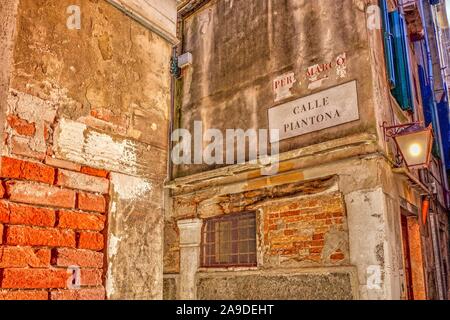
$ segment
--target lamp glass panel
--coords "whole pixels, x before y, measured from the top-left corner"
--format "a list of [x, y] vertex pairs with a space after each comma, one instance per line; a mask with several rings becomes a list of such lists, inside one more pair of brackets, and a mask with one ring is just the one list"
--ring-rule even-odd
[[429, 148], [431, 140], [431, 132], [428, 130], [402, 135], [395, 137], [398, 145], [404, 157], [405, 161], [409, 167], [417, 166], [422, 165], [426, 165], [429, 158]]

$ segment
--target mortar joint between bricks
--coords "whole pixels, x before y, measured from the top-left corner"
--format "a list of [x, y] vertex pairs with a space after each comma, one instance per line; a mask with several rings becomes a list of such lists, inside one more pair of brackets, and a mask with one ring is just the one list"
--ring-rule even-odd
[[80, 192], [76, 191], [78, 192], [75, 192], [75, 208], [73, 209], [77, 210], [79, 206], [79, 196]]
[[0, 290], [2, 288], [2, 284], [3, 280], [4, 269], [0, 269]]

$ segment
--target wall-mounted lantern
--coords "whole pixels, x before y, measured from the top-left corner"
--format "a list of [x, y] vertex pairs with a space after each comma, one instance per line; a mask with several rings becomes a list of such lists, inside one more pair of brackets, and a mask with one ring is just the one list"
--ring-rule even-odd
[[383, 125], [385, 136], [393, 139], [397, 146], [400, 154], [401, 160], [405, 162], [406, 166], [411, 169], [420, 169], [429, 168], [431, 158], [431, 154], [433, 142], [433, 130], [431, 125], [426, 128], [420, 123], [411, 123], [388, 127]]

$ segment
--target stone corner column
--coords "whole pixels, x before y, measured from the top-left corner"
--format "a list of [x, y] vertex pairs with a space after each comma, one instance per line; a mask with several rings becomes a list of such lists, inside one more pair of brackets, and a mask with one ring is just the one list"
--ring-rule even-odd
[[180, 233], [180, 272], [179, 295], [180, 300], [196, 300], [196, 274], [198, 270], [200, 262], [201, 231], [203, 223], [201, 219], [189, 219], [187, 220], [182, 220], [178, 221], [178, 226]]

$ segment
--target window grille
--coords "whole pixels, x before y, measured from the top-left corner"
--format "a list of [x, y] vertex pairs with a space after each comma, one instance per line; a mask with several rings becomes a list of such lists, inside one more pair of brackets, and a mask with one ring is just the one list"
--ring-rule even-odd
[[227, 267], [236, 266], [249, 267], [257, 265], [256, 248], [256, 213], [244, 213], [240, 214], [230, 215], [206, 220], [203, 230], [202, 239], [202, 267]]

